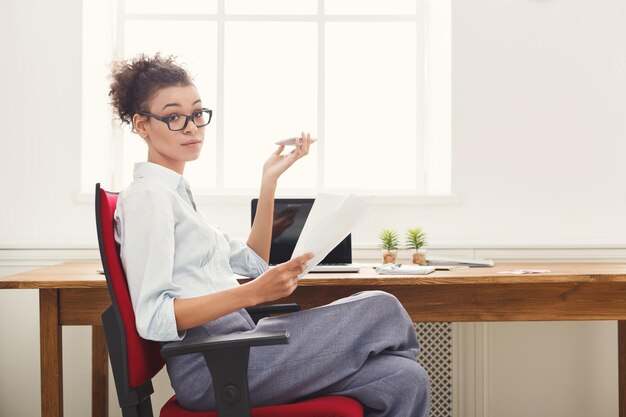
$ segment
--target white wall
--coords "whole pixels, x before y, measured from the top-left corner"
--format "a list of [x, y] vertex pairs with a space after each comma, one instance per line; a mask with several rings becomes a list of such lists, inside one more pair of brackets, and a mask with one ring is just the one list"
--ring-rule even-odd
[[[459, 201], [446, 205], [383, 206], [374, 210], [353, 235], [356, 246], [374, 245], [379, 228], [392, 227], [402, 230], [419, 224], [427, 230], [432, 245], [440, 247], [526, 247], [533, 248], [587, 246], [626, 248], [626, 224], [620, 215], [626, 210], [626, 194], [622, 185], [626, 167], [622, 162], [626, 149], [626, 3], [621, 0], [457, 0], [453, 2], [452, 102], [453, 106], [453, 190]], [[80, 99], [81, 1], [3, 0], [0, 6], [0, 78], [2, 82], [0, 106], [0, 187], [3, 196], [0, 207], [0, 259], [11, 259], [10, 248], [93, 248], [96, 244], [92, 204], [74, 199], [79, 188]], [[545, 338], [546, 327], [556, 331], [560, 324], [508, 324], [488, 325], [488, 375], [493, 390], [485, 416], [533, 416], [542, 414], [520, 406], [528, 398], [545, 404], [546, 416], [616, 416], [616, 379], [604, 370], [617, 364], [599, 356], [584, 356], [590, 346], [575, 341], [602, 340], [606, 346], [615, 346], [612, 326], [602, 323], [568, 324], [567, 335]], [[32, 415], [38, 411], [38, 362], [15, 362], [4, 359], [1, 363], [0, 386], [7, 397], [0, 397], [0, 415]], [[4, 341], [21, 335], [27, 355], [34, 361], [38, 347], [31, 326], [37, 298], [29, 292], [0, 291], [1, 358], [9, 349]], [[248, 205], [203, 207], [214, 220], [235, 236], [244, 236], [248, 227]], [[549, 381], [551, 389], [590, 395], [588, 403], [597, 406], [592, 413], [584, 405], [547, 408], [543, 381]], [[545, 346], [529, 342], [521, 348], [520, 341], [546, 341], [551, 349], [567, 355], [562, 368], [572, 372], [560, 379], [546, 379], [541, 360]], [[70, 352], [68, 376], [84, 372], [85, 352]], [[85, 415], [90, 405], [78, 399], [66, 415]], [[72, 327], [74, 340], [88, 341], [88, 331]], [[23, 371], [26, 366], [33, 377], [21, 382], [11, 376]], [[88, 391], [80, 378], [65, 391]], [[524, 360], [513, 366], [504, 352], [513, 352]], [[601, 368], [602, 375], [589, 379], [588, 369]]]
[[453, 9], [453, 106], [454, 190], [464, 198], [464, 204], [442, 215], [441, 209], [430, 213], [444, 240], [481, 241], [514, 243], [562, 243], [625, 242], [626, 223], [621, 221], [626, 204], [626, 195], [623, 185], [626, 169], [623, 159], [626, 149], [626, 36], [626, 3], [618, 0], [589, 1], [585, 0], [456, 0]]

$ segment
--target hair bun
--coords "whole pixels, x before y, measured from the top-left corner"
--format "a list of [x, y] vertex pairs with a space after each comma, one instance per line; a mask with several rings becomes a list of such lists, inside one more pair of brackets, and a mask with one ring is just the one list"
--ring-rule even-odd
[[192, 84], [191, 78], [187, 72], [175, 62], [175, 56], [162, 56], [158, 53], [151, 57], [145, 54], [141, 54], [131, 60], [121, 60], [112, 62], [112, 80], [109, 93], [111, 104], [122, 122], [132, 125], [133, 114], [149, 110], [148, 101], [158, 90], [165, 87], [179, 85], [183, 86]]

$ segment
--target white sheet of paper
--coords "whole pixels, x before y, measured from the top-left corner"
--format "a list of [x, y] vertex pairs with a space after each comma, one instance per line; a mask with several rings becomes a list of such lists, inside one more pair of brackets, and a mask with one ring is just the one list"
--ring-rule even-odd
[[326, 257], [331, 250], [350, 234], [353, 229], [369, 208], [369, 204], [363, 199], [352, 194], [346, 195], [318, 194], [315, 200], [299, 238], [293, 253], [292, 258], [312, 251], [316, 256], [309, 261], [307, 269], [298, 277], [301, 278]]

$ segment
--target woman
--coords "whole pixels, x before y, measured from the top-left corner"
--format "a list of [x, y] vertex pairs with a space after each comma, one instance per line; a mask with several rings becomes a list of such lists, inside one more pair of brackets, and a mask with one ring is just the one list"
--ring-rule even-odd
[[[249, 378], [252, 406], [259, 406], [296, 401], [304, 397], [327, 394], [339, 394], [353, 397], [365, 406], [367, 416], [419, 417], [428, 415], [428, 376], [415, 360], [419, 345], [410, 319], [396, 297], [380, 291], [364, 292], [318, 308], [260, 320], [256, 326], [243, 308], [289, 296], [297, 286], [297, 278], [314, 254], [305, 254], [270, 269], [267, 264], [270, 248], [274, 195], [279, 177], [297, 160], [307, 155], [311, 144], [310, 136], [303, 133], [291, 153], [283, 154], [284, 146], [280, 146], [264, 164], [257, 212], [247, 243], [229, 238], [198, 213], [189, 187], [183, 176], [186, 163], [199, 157], [212, 112], [204, 108], [198, 92], [187, 73], [170, 58], [141, 56], [114, 64], [110, 94], [116, 114], [144, 139], [148, 148], [148, 162], [136, 163], [132, 185], [120, 193], [116, 211], [116, 238], [119, 243], [139, 332], [146, 340], [169, 341], [240, 332], [287, 330], [290, 334], [290, 344], [253, 348], [250, 353]], [[180, 405], [191, 410], [215, 409], [211, 378], [201, 354], [168, 358], [168, 373]], [[256, 278], [240, 286], [233, 274]]]

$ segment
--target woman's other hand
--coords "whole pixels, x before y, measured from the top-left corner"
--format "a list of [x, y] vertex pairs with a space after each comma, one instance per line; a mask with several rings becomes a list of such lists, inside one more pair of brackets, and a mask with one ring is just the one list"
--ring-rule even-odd
[[275, 266], [246, 285], [254, 286], [254, 292], [255, 304], [273, 301], [288, 296], [296, 289], [298, 281], [298, 277], [306, 268], [309, 262], [314, 256], [311, 252], [306, 254], [296, 257], [284, 263]]
[[280, 145], [278, 148], [265, 163], [263, 167], [263, 181], [270, 181], [275, 183], [284, 172], [299, 159], [308, 154], [311, 143], [311, 139], [310, 134], [305, 134], [303, 131], [300, 138], [296, 141], [295, 148], [290, 152], [283, 155], [281, 154], [285, 148], [285, 145]]

